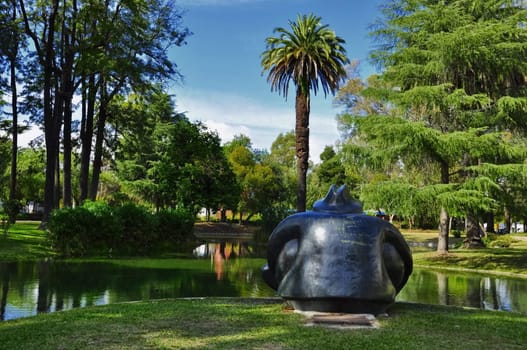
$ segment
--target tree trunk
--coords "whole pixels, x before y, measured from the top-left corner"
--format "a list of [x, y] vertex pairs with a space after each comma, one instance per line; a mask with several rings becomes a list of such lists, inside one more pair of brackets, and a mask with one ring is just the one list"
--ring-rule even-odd
[[80, 136], [81, 140], [81, 157], [80, 176], [79, 180], [80, 184], [80, 201], [81, 203], [88, 198], [89, 180], [89, 173], [93, 132], [93, 126], [95, 107], [96, 92], [97, 88], [95, 82], [95, 75], [90, 75], [87, 82], [84, 80], [83, 95], [82, 115]]
[[[438, 254], [446, 254], [448, 251], [448, 246], [449, 224], [449, 216], [446, 209], [443, 205], [440, 210], [439, 227], [439, 231], [437, 251]], [[447, 162], [441, 162], [441, 180], [443, 184], [449, 184], [449, 168]]]
[[99, 183], [99, 180], [102, 167], [103, 148], [104, 138], [104, 129], [106, 121], [106, 103], [102, 100], [97, 121], [96, 134], [95, 146], [93, 163], [92, 172], [92, 176], [89, 190], [89, 194], [88, 198], [91, 200], [96, 200]]
[[441, 254], [445, 254], [448, 253], [448, 242], [449, 228], [448, 230], [449, 223], [449, 219], [447, 211], [443, 206], [441, 209], [440, 215], [439, 234], [438, 240], [437, 253]]
[[309, 91], [306, 96], [302, 92], [300, 86], [297, 89], [295, 109], [296, 113], [296, 123], [295, 127], [296, 143], [297, 171], [297, 212], [304, 212], [306, 208], [307, 180], [307, 175], [309, 156], [309, 122], [310, 106]]
[[487, 223], [486, 232], [489, 233], [496, 233], [495, 230], [494, 226], [495, 224], [494, 215], [493, 213], [489, 213], [487, 216]]
[[[18, 143], [18, 109], [17, 100], [16, 67], [17, 45], [16, 41], [13, 45], [13, 51], [10, 58], [10, 86], [12, 98], [11, 97], [12, 117], [12, 148], [10, 176], [10, 186], [9, 199], [12, 201], [17, 198], [17, 165]], [[16, 21], [16, 6], [13, 10], [13, 21]]]
[[504, 213], [505, 229], [504, 233], [509, 234], [511, 231], [512, 221], [511, 214], [507, 207], [504, 208]]
[[101, 76], [99, 83], [100, 91], [100, 101], [99, 114], [97, 120], [96, 135], [94, 155], [92, 173], [92, 177], [88, 195], [91, 200], [96, 200], [99, 183], [100, 174], [102, 170], [102, 166], [104, 138], [105, 125], [108, 118], [108, 107], [110, 102], [113, 98], [121, 89], [124, 84], [124, 81], [122, 81], [114, 87], [112, 91], [108, 93], [106, 83], [104, 77]]
[[54, 193], [53, 197], [54, 201], [53, 208], [58, 208], [60, 205], [61, 192], [60, 179], [60, 174], [61, 170], [60, 163], [60, 130], [62, 125], [62, 121], [64, 113], [64, 100], [62, 92], [62, 88], [58, 82], [56, 82], [55, 87], [55, 94], [53, 115], [55, 142], [54, 148], [55, 150], [55, 163], [54, 161], [55, 168], [54, 177], [55, 175], [54, 186]]
[[[59, 161], [60, 152], [56, 151], [56, 158], [57, 156], [55, 163], [56, 168], [55, 171], [55, 177], [54, 184], [55, 182], [54, 191], [54, 208], [59, 208], [60, 206], [61, 190], [60, 165], [60, 159]], [[57, 143], [57, 151], [60, 146]], [[56, 142], [59, 143], [59, 140]]]
[[[71, 31], [64, 27], [63, 31], [64, 63], [62, 69], [62, 94], [64, 101], [64, 117], [63, 140], [63, 191], [64, 207], [72, 207], [72, 185], [71, 181], [72, 161], [71, 125], [72, 121], [72, 100], [75, 88], [73, 79], [74, 59], [74, 53], [75, 27], [73, 24]], [[73, 1], [73, 6], [76, 11], [76, 1]]]
[[72, 185], [71, 178], [72, 164], [71, 157], [72, 159], [71, 129], [72, 116], [71, 103], [71, 98], [67, 98], [65, 101], [64, 124], [63, 134], [63, 145], [64, 149], [63, 162], [63, 191], [64, 207], [72, 207]]
[[54, 0], [52, 6], [52, 10], [48, 18], [48, 28], [44, 56], [42, 60], [43, 68], [43, 93], [44, 115], [44, 129], [46, 153], [45, 188], [44, 193], [44, 204], [43, 223], [47, 222], [52, 211], [55, 207], [55, 176], [56, 162], [58, 150], [57, 147], [58, 143], [57, 122], [55, 119], [55, 114], [53, 108], [53, 91], [52, 93], [53, 86], [52, 82], [53, 74], [55, 24], [55, 20], [57, 16], [58, 8], [58, 0]]
[[482, 239], [484, 233], [480, 226], [475, 214], [469, 212], [466, 216], [466, 237], [464, 243], [465, 248], [478, 248], [484, 246]]

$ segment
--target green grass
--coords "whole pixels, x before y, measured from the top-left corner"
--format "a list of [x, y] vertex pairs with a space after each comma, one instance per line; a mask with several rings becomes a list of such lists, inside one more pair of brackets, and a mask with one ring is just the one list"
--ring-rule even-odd
[[483, 248], [479, 249], [451, 249], [448, 254], [443, 255], [439, 255], [435, 252], [426, 252], [422, 251], [413, 253], [413, 258], [415, 266], [421, 266], [433, 268], [446, 268], [463, 269], [501, 273], [525, 275], [527, 279], [527, 250], [515, 248]]
[[523, 349], [527, 343], [527, 318], [520, 314], [402, 303], [395, 304], [389, 311], [389, 317], [379, 317], [380, 329], [368, 329], [342, 330], [306, 326], [304, 317], [285, 308], [282, 303], [263, 299], [217, 299], [157, 301], [119, 304], [84, 308], [4, 322], [0, 324], [0, 349], [187, 349], [393, 349]]
[[3, 234], [0, 237], [0, 261], [37, 260], [54, 255], [46, 241], [46, 231], [38, 229], [40, 222], [36, 221], [19, 221], [15, 224], [10, 226], [8, 234], [6, 239]]
[[[507, 248], [483, 248], [469, 249], [459, 248], [449, 249], [448, 254], [443, 254], [439, 255], [436, 251], [428, 249], [414, 249], [412, 254], [415, 265], [420, 267], [433, 268], [440, 268], [477, 271], [519, 275], [527, 278], [527, 238], [525, 234], [514, 234], [510, 235], [512, 244]], [[426, 243], [437, 243], [438, 231], [402, 231], [407, 241]], [[449, 243], [460, 244], [464, 237], [458, 238], [449, 237]]]

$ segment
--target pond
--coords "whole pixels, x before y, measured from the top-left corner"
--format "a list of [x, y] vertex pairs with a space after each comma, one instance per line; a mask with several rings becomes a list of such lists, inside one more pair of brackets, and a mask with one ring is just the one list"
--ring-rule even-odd
[[[265, 263], [265, 259], [252, 257], [255, 253], [247, 244], [231, 243], [209, 243], [196, 248], [188, 258], [174, 259], [116, 259], [77, 261], [49, 261], [0, 263], [0, 321], [30, 316], [39, 313], [51, 312], [86, 306], [132, 301], [167, 298], [216, 296], [221, 297], [275, 297], [275, 291], [268, 287], [261, 278], [260, 269]], [[465, 306], [487, 309], [513, 311], [527, 313], [527, 280], [470, 274], [416, 270], [396, 300], [423, 303]]]

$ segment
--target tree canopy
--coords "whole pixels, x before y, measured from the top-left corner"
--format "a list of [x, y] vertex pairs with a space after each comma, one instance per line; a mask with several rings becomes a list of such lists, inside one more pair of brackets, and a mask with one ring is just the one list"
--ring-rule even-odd
[[[447, 251], [448, 215], [465, 217], [467, 224], [467, 244], [479, 242], [481, 234], [480, 222], [485, 221], [493, 227], [491, 216], [497, 215], [504, 204], [504, 188], [517, 185], [510, 184], [503, 186], [525, 159], [525, 122], [527, 114], [524, 103], [527, 90], [526, 35], [524, 27], [527, 9], [516, 1], [420, 1], [390, 0], [383, 5], [382, 15], [373, 27], [372, 35], [378, 45], [372, 53], [372, 59], [382, 70], [381, 74], [362, 83], [356, 77], [339, 96], [338, 103], [344, 103], [351, 114], [341, 115], [340, 120], [342, 129], [347, 130], [348, 143], [344, 148], [350, 158], [385, 172], [379, 184], [371, 184], [362, 192], [366, 201], [397, 211], [399, 215], [415, 216], [419, 207], [435, 210], [439, 215], [441, 251]], [[485, 171], [489, 167], [499, 168], [510, 176], [496, 177]], [[424, 198], [434, 206], [423, 205]]]

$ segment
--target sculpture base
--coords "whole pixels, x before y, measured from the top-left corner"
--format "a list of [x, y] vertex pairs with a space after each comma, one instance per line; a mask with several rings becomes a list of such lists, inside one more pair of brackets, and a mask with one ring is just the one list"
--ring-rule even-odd
[[365, 314], [371, 314], [376, 315], [385, 314], [388, 307], [394, 303], [392, 302], [385, 302], [371, 301], [348, 298], [316, 298], [312, 299], [286, 299], [296, 311], [312, 311], [328, 313], [342, 313]]

